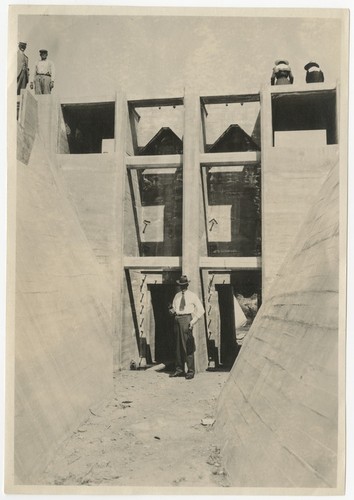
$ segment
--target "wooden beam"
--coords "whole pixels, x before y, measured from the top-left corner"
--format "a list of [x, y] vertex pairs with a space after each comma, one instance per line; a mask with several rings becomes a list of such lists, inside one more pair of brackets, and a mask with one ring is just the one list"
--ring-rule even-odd
[[146, 99], [137, 97], [139, 96], [134, 95], [128, 97], [129, 106], [134, 108], [151, 107], [174, 106], [183, 105], [183, 97], [167, 97], [163, 98], [159, 97]]
[[133, 171], [128, 170], [128, 179], [129, 187], [131, 195], [131, 199], [135, 224], [138, 245], [139, 251], [141, 248], [140, 224], [141, 218], [141, 200], [139, 188], [138, 183], [137, 172], [133, 170]]
[[223, 270], [246, 269], [260, 269], [262, 266], [262, 261], [261, 257], [200, 257], [199, 262], [200, 268], [207, 269], [217, 270], [219, 269]]
[[126, 155], [126, 164], [128, 168], [142, 169], [149, 168], [172, 168], [181, 167], [183, 162], [183, 155], [162, 155], [140, 156], [130, 156]]
[[[205, 233], [207, 236], [208, 232], [208, 213], [209, 199], [208, 195], [207, 176], [207, 169], [201, 167], [202, 188], [203, 200], [203, 207], [204, 219]], [[206, 245], [208, 244], [206, 240]]]
[[204, 105], [209, 104], [219, 104], [249, 102], [256, 102], [260, 100], [259, 91], [254, 91], [254, 93], [233, 94], [215, 95], [208, 96], [204, 94], [201, 98], [201, 100]]
[[129, 125], [127, 133], [130, 134], [132, 148], [128, 148], [133, 150], [129, 152], [127, 148], [127, 153], [135, 155], [134, 154], [138, 151], [137, 128], [137, 124], [140, 120], [140, 115], [136, 112], [134, 108], [130, 108], [128, 112]]
[[256, 164], [260, 162], [261, 156], [260, 151], [252, 152], [237, 152], [215, 153], [204, 153], [200, 155], [200, 162], [203, 166], [208, 165], [212, 166], [223, 165], [228, 166], [237, 165]]
[[140, 269], [144, 270], [151, 269], [157, 270], [180, 269], [181, 267], [181, 257], [173, 257], [159, 256], [157, 257], [124, 257], [124, 263], [123, 261], [124, 268], [129, 269]]

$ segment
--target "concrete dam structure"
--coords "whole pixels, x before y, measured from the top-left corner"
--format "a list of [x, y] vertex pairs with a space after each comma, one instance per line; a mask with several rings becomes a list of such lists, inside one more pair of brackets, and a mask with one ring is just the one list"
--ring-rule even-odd
[[[338, 209], [339, 145], [337, 85], [318, 83], [305, 86], [290, 85], [214, 95], [202, 94], [187, 88], [184, 95], [147, 97], [117, 93], [113, 96], [61, 102], [55, 95], [37, 96], [22, 90], [18, 112], [15, 343], [15, 483], [31, 485], [31, 478], [48, 462], [57, 445], [73, 431], [89, 409], [108, 397], [113, 387], [113, 371], [129, 369], [132, 360], [140, 367], [174, 362], [171, 320], [167, 309], [174, 296], [176, 279], [183, 273], [191, 280], [190, 289], [201, 297], [206, 314], [195, 328], [197, 372], [212, 369], [232, 370], [219, 400], [216, 426], [232, 485], [243, 487], [335, 487], [337, 483], [338, 383]], [[309, 427], [301, 430], [304, 420]]]

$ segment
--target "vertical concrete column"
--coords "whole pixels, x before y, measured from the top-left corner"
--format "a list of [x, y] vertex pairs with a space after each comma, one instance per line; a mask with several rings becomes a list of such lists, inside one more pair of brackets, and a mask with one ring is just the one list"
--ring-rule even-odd
[[265, 245], [267, 240], [267, 222], [268, 224], [266, 207], [267, 203], [267, 190], [266, 175], [268, 164], [268, 160], [269, 154], [273, 145], [272, 105], [271, 100], [271, 90], [269, 86], [264, 86], [261, 90], [260, 94], [261, 114], [261, 186], [262, 191], [261, 196], [262, 243], [262, 301], [266, 301], [268, 290], [268, 285], [269, 279], [267, 275], [266, 261], [265, 257], [266, 253], [266, 249]]
[[113, 361], [114, 369], [121, 369], [122, 365], [121, 361], [122, 357], [122, 340], [123, 330], [122, 326], [123, 310], [124, 260], [124, 198], [126, 178], [127, 177], [125, 156], [126, 154], [126, 127], [128, 115], [128, 110], [126, 96], [122, 91], [117, 91], [116, 95], [115, 110], [115, 166], [114, 207], [115, 213], [114, 241], [112, 258], [113, 278], [112, 309], [113, 341]]
[[[199, 142], [200, 138], [201, 118], [200, 99], [196, 92], [187, 88], [185, 92], [184, 101], [185, 112], [184, 117], [183, 171], [183, 206], [182, 229], [182, 266], [183, 274], [186, 274], [191, 281], [190, 288], [193, 291], [201, 298], [201, 283], [199, 265], [200, 243], [200, 199], [201, 193], [199, 192], [200, 184], [200, 149]], [[206, 369], [208, 361], [206, 343], [205, 322], [204, 318], [198, 322], [194, 328], [194, 333], [197, 349], [195, 358], [196, 364], [196, 371], [201, 371]]]

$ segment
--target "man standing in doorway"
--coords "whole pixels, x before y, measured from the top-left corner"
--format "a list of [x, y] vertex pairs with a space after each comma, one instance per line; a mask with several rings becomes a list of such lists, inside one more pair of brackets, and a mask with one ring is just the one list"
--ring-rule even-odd
[[[37, 63], [35, 67], [34, 85], [35, 89], [35, 94], [50, 94], [53, 87], [54, 87], [55, 71], [54, 63], [47, 59], [48, 53], [47, 49], [42, 49], [39, 51], [41, 59]], [[33, 83], [31, 83], [31, 89], [33, 89]]]
[[[176, 340], [176, 355], [175, 372], [169, 376], [174, 377], [184, 376], [188, 380], [193, 378], [195, 373], [195, 364], [194, 360], [195, 344], [193, 333], [193, 326], [204, 313], [204, 309], [202, 304], [196, 294], [188, 290], [189, 281], [186, 275], [182, 275], [176, 282], [179, 288], [178, 292], [174, 297], [170, 313], [174, 315], [174, 329]], [[185, 375], [185, 362], [187, 365], [187, 372]]]
[[19, 42], [17, 56], [17, 95], [20, 95], [21, 89], [25, 89], [29, 80], [28, 58], [24, 53], [26, 49], [27, 45], [25, 42]]

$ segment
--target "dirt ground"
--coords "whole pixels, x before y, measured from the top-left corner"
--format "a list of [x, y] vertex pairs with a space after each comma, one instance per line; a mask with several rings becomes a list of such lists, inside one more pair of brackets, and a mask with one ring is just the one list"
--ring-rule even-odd
[[90, 410], [86, 421], [59, 447], [54, 459], [41, 476], [39, 484], [54, 485], [83, 485], [167, 487], [229, 487], [227, 475], [223, 467], [213, 422], [215, 418], [217, 398], [229, 374], [225, 372], [205, 372], [198, 374], [192, 381], [181, 378], [169, 378], [168, 372], [158, 372], [151, 370], [123, 371], [115, 374], [115, 398], [101, 406], [99, 410]]

